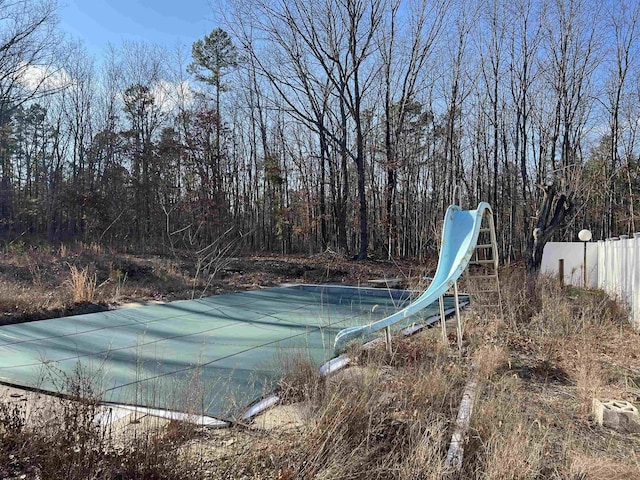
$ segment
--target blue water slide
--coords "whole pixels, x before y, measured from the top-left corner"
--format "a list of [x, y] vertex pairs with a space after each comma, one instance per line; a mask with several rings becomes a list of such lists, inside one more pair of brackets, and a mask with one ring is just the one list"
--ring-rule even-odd
[[430, 305], [451, 288], [467, 267], [477, 243], [483, 216], [487, 212], [492, 215], [490, 204], [481, 201], [476, 210], [463, 210], [457, 205], [450, 205], [445, 214], [440, 255], [436, 272], [432, 282], [420, 297], [403, 309], [385, 318], [367, 325], [351, 327], [341, 330], [336, 337], [334, 347], [336, 352], [341, 352], [349, 342], [372, 334], [417, 313], [424, 308]]

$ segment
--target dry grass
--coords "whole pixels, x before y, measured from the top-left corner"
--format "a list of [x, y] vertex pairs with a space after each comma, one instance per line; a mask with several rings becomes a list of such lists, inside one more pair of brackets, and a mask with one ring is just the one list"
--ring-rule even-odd
[[287, 403], [317, 401], [321, 398], [324, 392], [324, 388], [325, 378], [320, 376], [316, 367], [309, 357], [302, 354], [295, 354], [282, 359], [281, 358], [280, 365], [281, 378], [278, 384], [278, 392], [282, 401]]
[[80, 269], [74, 265], [70, 265], [70, 277], [68, 285], [72, 299], [76, 303], [89, 302], [93, 302], [96, 294], [97, 278], [97, 274], [95, 273], [91, 274], [87, 268]]
[[[311, 415], [305, 427], [276, 440], [259, 452], [228, 457], [227, 477], [263, 478], [368, 479], [458, 478], [465, 479], [554, 479], [639, 478], [640, 439], [611, 432], [594, 424], [589, 412], [593, 395], [640, 401], [640, 360], [637, 353], [640, 342], [624, 320], [624, 311], [599, 292], [559, 288], [550, 278], [526, 279], [520, 271], [503, 278], [507, 305], [519, 302], [520, 308], [508, 308], [504, 322], [482, 312], [467, 312], [463, 353], [459, 355], [451, 337], [451, 345], [441, 345], [439, 328], [408, 338], [395, 339], [391, 353], [384, 346], [350, 351], [357, 364], [320, 383], [311, 366], [301, 361], [288, 371], [283, 384], [286, 398], [311, 404]], [[464, 383], [475, 374], [482, 384], [467, 440], [462, 473], [445, 472], [445, 459]], [[254, 432], [251, 442], [258, 446], [268, 437]]]
[[460, 395], [461, 377], [456, 364], [427, 369], [431, 375], [426, 375], [419, 369], [427, 367], [414, 366], [410, 382], [407, 377], [410, 373], [383, 369], [372, 371], [362, 368], [359, 374], [353, 372], [329, 383], [322, 402], [316, 407], [315, 426], [305, 435], [303, 447], [308, 455], [304, 463], [294, 466], [294, 478], [365, 478], [379, 479], [400, 478], [443, 478], [444, 462], [441, 452], [446, 448], [452, 419], [456, 408], [456, 398]]
[[479, 377], [483, 379], [489, 379], [495, 374], [497, 370], [507, 366], [509, 359], [509, 355], [507, 350], [503, 346], [495, 345], [481, 345], [473, 354], [473, 364]]
[[56, 249], [41, 247], [24, 248], [19, 252], [0, 254], [0, 310], [3, 324], [89, 312], [115, 304], [129, 301], [156, 299], [160, 297], [172, 299], [190, 298], [192, 279], [174, 260], [155, 258], [142, 259], [123, 254], [107, 253], [96, 246], [77, 244], [63, 245]]
[[10, 397], [0, 400], [0, 478], [67, 479], [71, 480], [90, 479], [163, 479], [204, 478], [202, 467], [192, 460], [176, 454], [176, 448], [187, 440], [181, 427], [171, 423], [168, 428], [143, 430], [135, 436], [124, 438], [116, 437], [110, 427], [93, 422], [99, 408], [93, 396], [92, 379], [82, 376], [82, 369], [78, 368], [75, 374], [67, 378], [66, 390], [71, 393], [71, 399], [47, 402], [27, 408], [27, 403]]
[[[519, 271], [502, 277], [506, 321], [488, 325], [484, 318], [468, 315], [467, 345], [474, 350], [473, 358], [481, 376], [488, 379], [479, 400], [467, 449], [464, 478], [500, 479], [521, 478], [548, 478], [567, 479], [608, 478], [603, 466], [610, 466], [611, 478], [638, 478], [638, 460], [634, 453], [640, 446], [639, 439], [610, 432], [594, 424], [590, 412], [593, 397], [618, 398], [634, 401], [640, 400], [640, 391], [629, 380], [640, 363], [636, 354], [640, 341], [628, 324], [623, 309], [601, 292], [559, 287], [553, 279], [542, 277], [533, 280]], [[603, 468], [596, 467], [597, 459], [601, 459]]]
[[487, 459], [482, 477], [488, 480], [521, 479], [533, 479], [540, 478], [544, 445], [544, 441], [535, 430], [536, 427], [518, 422], [513, 424], [503, 424], [500, 429], [493, 432], [487, 441], [485, 454]]
[[[96, 244], [70, 243], [52, 247], [44, 245], [28, 245], [23, 240], [6, 245], [0, 257], [0, 323], [4, 324], [85, 313], [116, 304], [152, 300], [174, 300], [191, 298], [194, 289], [207, 295], [221, 294], [276, 285], [285, 282], [304, 282], [315, 283], [344, 281], [359, 284], [370, 278], [398, 276], [400, 267], [410, 271], [413, 265], [409, 262], [399, 265], [382, 262], [353, 262], [341, 256], [258, 256], [229, 258], [223, 270], [218, 271], [215, 278], [201, 276], [192, 260], [178, 251], [174, 257], [147, 256], [143, 257], [106, 249]], [[76, 269], [73, 278], [71, 266]]]
[[[384, 345], [351, 351], [355, 365], [325, 380], [318, 377], [315, 366], [302, 354], [281, 360], [282, 374], [279, 393], [285, 402], [304, 403], [307, 419], [293, 428], [265, 431], [242, 427], [189, 440], [184, 448], [177, 448], [184, 440], [180, 427], [147, 437], [124, 456], [107, 448], [108, 459], [88, 456], [108, 470], [121, 461], [125, 478], [161, 478], [133, 469], [132, 463], [150, 461], [140, 452], [147, 452], [170, 472], [165, 478], [181, 478], [368, 479], [566, 479], [571, 480], [640, 478], [640, 438], [611, 432], [594, 424], [589, 412], [593, 396], [640, 402], [640, 340], [627, 324], [625, 311], [601, 292], [559, 287], [553, 279], [528, 277], [518, 269], [502, 275], [505, 318], [495, 319], [495, 312], [472, 310], [466, 313], [463, 351], [459, 354], [452, 336], [450, 345], [441, 345], [439, 329], [429, 330], [409, 338], [395, 339], [390, 353]], [[81, 266], [76, 252], [70, 249], [58, 261], [98, 275], [93, 300], [114, 294], [117, 284], [123, 297], [130, 288], [141, 289], [140, 277], [153, 273], [156, 282], [173, 282], [182, 274], [174, 263], [139, 264], [124, 256]], [[445, 459], [464, 384], [475, 374], [481, 385], [467, 441], [462, 473], [445, 472]], [[50, 269], [28, 267], [35, 260], [22, 258], [14, 264], [27, 290], [51, 285]], [[6, 431], [25, 432], [20, 412], [0, 408], [0, 420]], [[10, 445], [27, 444], [29, 440], [21, 437]], [[60, 276], [72, 275], [68, 268], [59, 270]], [[47, 442], [47, 448], [70, 448]]]
[[[224, 472], [227, 478], [351, 479], [355, 478], [392, 479], [422, 478], [441, 479], [445, 475], [444, 462], [452, 427], [461, 394], [468, 372], [453, 349], [437, 347], [438, 343], [429, 334], [400, 340], [394, 346], [394, 353], [390, 355], [384, 346], [358, 351], [356, 364], [323, 381], [317, 377], [316, 369], [304, 359], [298, 358], [285, 369], [286, 374], [281, 383], [281, 390], [285, 399], [308, 404], [306, 427], [297, 429], [292, 435], [272, 442], [266, 468], [264, 459], [265, 451], [259, 448], [254, 451], [243, 451], [243, 457], [224, 463], [235, 465]], [[260, 445], [265, 436], [254, 433], [254, 445]], [[254, 465], [263, 465], [260, 473], [255, 472]]]
[[578, 480], [596, 479], [599, 480], [627, 480], [640, 478], [640, 464], [637, 463], [639, 459], [635, 459], [636, 465], [631, 465], [609, 456], [590, 456], [580, 453], [575, 453], [570, 460], [569, 474], [571, 478]]
[[51, 290], [41, 286], [23, 286], [10, 281], [0, 280], [0, 310], [7, 317], [15, 315], [27, 314], [53, 310], [63, 308], [65, 303], [61, 297]]

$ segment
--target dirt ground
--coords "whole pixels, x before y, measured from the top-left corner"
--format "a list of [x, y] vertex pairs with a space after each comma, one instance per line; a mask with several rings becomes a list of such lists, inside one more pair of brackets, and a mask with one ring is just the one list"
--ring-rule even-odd
[[204, 273], [198, 266], [196, 260], [185, 253], [178, 253], [174, 256], [134, 255], [107, 250], [99, 246], [79, 244], [69, 246], [51, 247], [32, 247], [19, 251], [6, 251], [0, 254], [0, 325], [5, 325], [94, 312], [156, 302], [166, 302], [271, 287], [286, 283], [329, 283], [351, 285], [369, 285], [369, 280], [396, 279], [393, 286], [421, 288], [422, 277], [434, 274], [435, 265], [421, 265], [408, 261], [393, 261], [377, 260], [355, 261], [343, 255], [328, 253], [312, 255], [244, 255], [220, 259], [211, 271]]
[[[313, 255], [249, 255], [226, 258], [217, 265], [214, 273], [210, 275], [201, 272], [192, 258], [185, 255], [173, 257], [141, 256], [105, 251], [99, 247], [78, 246], [58, 249], [32, 249], [24, 252], [0, 254], [0, 325], [94, 312], [134, 303], [180, 300], [275, 286], [284, 283], [336, 283], [352, 285], [364, 285], [371, 279], [400, 278], [403, 287], [418, 285], [423, 277], [434, 273], [435, 265], [419, 265], [409, 261], [390, 261], [378, 260], [354, 261], [344, 256], [330, 253]], [[84, 276], [73, 275], [73, 269]]]

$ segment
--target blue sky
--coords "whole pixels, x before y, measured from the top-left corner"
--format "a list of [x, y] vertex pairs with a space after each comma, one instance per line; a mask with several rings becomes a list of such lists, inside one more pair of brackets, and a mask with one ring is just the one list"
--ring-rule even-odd
[[100, 59], [108, 43], [119, 45], [122, 40], [142, 40], [170, 47], [180, 43], [190, 47], [193, 42], [208, 33], [217, 26], [214, 22], [214, 14], [207, 0], [61, 0], [59, 15], [61, 29], [76, 39], [82, 40], [91, 54]]

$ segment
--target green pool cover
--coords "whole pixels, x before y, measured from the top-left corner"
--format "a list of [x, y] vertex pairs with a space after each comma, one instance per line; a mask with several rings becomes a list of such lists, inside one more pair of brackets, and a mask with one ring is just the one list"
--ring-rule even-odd
[[[390, 314], [409, 302], [411, 295], [407, 291], [335, 286], [293, 285], [144, 307], [123, 309], [0, 327], [0, 382], [56, 392], [73, 393], [79, 387], [86, 393], [87, 385], [104, 401], [207, 414], [222, 419], [234, 418], [255, 400], [274, 388], [275, 383], [295, 358], [309, 358], [318, 366], [334, 356], [333, 343], [336, 333], [345, 327], [365, 324]], [[437, 314], [437, 302], [397, 328]], [[452, 300], [447, 299], [447, 307], [453, 306]]]

